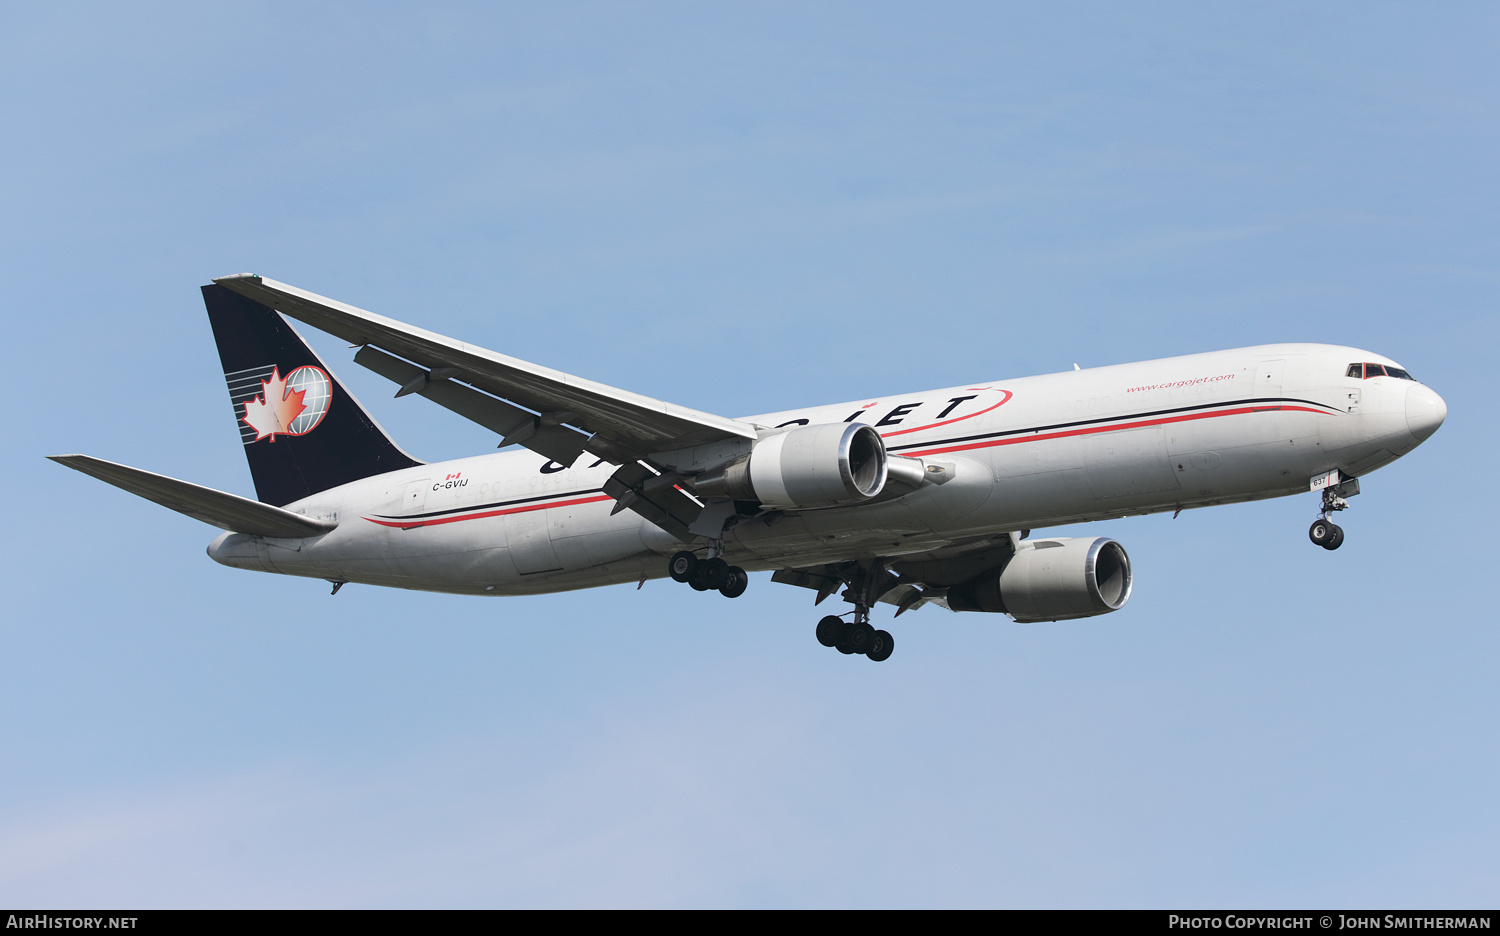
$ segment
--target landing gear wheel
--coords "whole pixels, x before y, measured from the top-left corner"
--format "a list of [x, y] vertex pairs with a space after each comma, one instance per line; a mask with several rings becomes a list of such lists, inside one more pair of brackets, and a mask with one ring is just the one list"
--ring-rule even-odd
[[1326, 542], [1322, 544], [1324, 548], [1331, 551], [1339, 548], [1342, 544], [1345, 538], [1345, 534], [1341, 527], [1336, 525], [1332, 525], [1332, 533]]
[[710, 590], [710, 586], [707, 580], [707, 572], [706, 563], [699, 563], [694, 569], [691, 577], [688, 582], [691, 588], [700, 592]]
[[685, 551], [680, 551], [672, 556], [669, 562], [669, 574], [672, 579], [680, 583], [687, 583], [691, 581], [694, 573], [699, 565], [699, 561], [693, 553]]
[[893, 651], [894, 644], [892, 635], [883, 629], [874, 631], [872, 643], [866, 654], [871, 661], [882, 662], [889, 658]]
[[848, 654], [865, 653], [873, 644], [875, 637], [875, 629], [867, 623], [857, 622], [849, 626], [843, 638], [835, 647], [841, 652]]
[[1335, 548], [1328, 545], [1338, 527], [1326, 518], [1321, 518], [1312, 524], [1309, 530], [1309, 538], [1314, 544], [1327, 548]]
[[839, 617], [830, 615], [821, 619], [816, 628], [816, 636], [820, 644], [826, 647], [835, 647], [844, 636], [847, 625]]
[[730, 567], [722, 558], [714, 557], [703, 561], [700, 566], [702, 580], [709, 590], [718, 590], [728, 584], [730, 573]]
[[726, 582], [719, 589], [720, 593], [728, 598], [735, 598], [743, 594], [747, 588], [749, 583], [748, 575], [742, 568], [730, 565]]

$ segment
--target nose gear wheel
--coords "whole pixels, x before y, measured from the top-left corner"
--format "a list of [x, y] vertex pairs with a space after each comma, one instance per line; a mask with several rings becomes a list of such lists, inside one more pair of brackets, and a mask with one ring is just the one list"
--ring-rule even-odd
[[1313, 543], [1329, 550], [1337, 549], [1344, 541], [1344, 532], [1341, 527], [1326, 519], [1320, 519], [1312, 524], [1309, 530], [1309, 537]]

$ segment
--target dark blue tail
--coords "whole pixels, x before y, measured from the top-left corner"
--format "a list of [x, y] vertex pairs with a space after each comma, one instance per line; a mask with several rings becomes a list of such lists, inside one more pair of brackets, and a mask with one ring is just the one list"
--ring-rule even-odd
[[237, 424], [259, 500], [280, 506], [354, 480], [422, 464], [401, 451], [278, 313], [218, 284], [201, 287], [224, 371]]

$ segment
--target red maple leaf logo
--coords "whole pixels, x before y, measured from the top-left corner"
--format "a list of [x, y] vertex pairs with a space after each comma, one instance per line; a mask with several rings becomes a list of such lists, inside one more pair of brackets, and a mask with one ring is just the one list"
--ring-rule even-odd
[[255, 441], [269, 437], [273, 443], [275, 434], [287, 434], [289, 425], [306, 409], [303, 403], [306, 389], [288, 390], [286, 379], [279, 376], [279, 370], [273, 367], [273, 373], [263, 384], [261, 396], [245, 403], [245, 413], [241, 420], [257, 432]]

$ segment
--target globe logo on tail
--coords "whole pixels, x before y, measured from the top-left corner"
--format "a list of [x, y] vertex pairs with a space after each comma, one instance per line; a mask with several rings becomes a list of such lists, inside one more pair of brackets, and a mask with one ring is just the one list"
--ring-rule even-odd
[[269, 378], [262, 382], [261, 395], [245, 402], [242, 421], [256, 432], [255, 441], [268, 437], [273, 442], [276, 435], [300, 436], [309, 432], [319, 424], [326, 414], [331, 401], [331, 381], [326, 372], [316, 366], [302, 366], [293, 370], [283, 379], [275, 367]]

